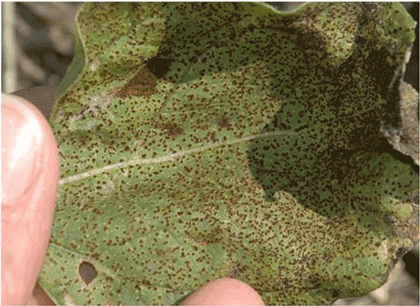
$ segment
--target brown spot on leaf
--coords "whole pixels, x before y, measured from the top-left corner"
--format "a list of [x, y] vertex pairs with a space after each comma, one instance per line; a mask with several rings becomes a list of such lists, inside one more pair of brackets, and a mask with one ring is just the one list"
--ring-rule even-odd
[[223, 116], [218, 120], [218, 124], [217, 122], [219, 128], [221, 129], [226, 128], [229, 126], [229, 119], [227, 117]]
[[167, 122], [168, 123], [159, 124], [158, 126], [167, 136], [172, 137], [174, 138], [183, 133], [184, 130], [183, 129], [181, 125], [175, 123], [171, 123]]
[[157, 84], [157, 77], [146, 67], [138, 72], [128, 83], [121, 88], [114, 91], [109, 94], [112, 96], [117, 96], [123, 98], [130, 96], [151, 96], [155, 92]]

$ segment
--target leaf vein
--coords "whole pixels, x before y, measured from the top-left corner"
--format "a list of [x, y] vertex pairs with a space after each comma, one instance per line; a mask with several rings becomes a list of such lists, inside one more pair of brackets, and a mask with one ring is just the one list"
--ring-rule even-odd
[[282, 135], [296, 135], [302, 132], [302, 131], [297, 132], [293, 130], [291, 131], [276, 131], [253, 135], [245, 137], [232, 141], [227, 141], [209, 144], [204, 146], [159, 157], [146, 159], [140, 158], [136, 158], [123, 162], [116, 163], [112, 164], [99, 168], [91, 170], [64, 178], [59, 181], [60, 186], [68, 183], [78, 181], [103, 173], [123, 168], [128, 166], [135, 165], [142, 165], [155, 164], [162, 163], [170, 161], [174, 161], [179, 158], [192, 154], [218, 148], [223, 146], [230, 145], [234, 145], [242, 143], [247, 142], [260, 138]]

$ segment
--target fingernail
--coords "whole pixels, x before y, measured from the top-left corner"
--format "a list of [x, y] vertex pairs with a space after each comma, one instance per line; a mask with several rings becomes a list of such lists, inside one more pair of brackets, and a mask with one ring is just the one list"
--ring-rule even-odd
[[10, 95], [2, 94], [2, 112], [1, 133], [2, 185], [2, 205], [13, 203], [24, 195], [35, 181], [39, 170], [39, 152], [41, 148], [42, 136], [42, 130], [33, 106], [16, 97]]

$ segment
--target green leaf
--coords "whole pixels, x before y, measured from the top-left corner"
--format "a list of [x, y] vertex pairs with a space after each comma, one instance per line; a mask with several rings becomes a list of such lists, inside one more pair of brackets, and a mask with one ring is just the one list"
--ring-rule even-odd
[[[206, 282], [219, 277], [235, 277], [253, 286], [268, 304], [313, 304], [330, 303], [339, 298], [365, 294], [383, 284], [396, 259], [402, 256], [416, 238], [418, 207], [410, 200], [418, 188], [418, 174], [405, 156], [393, 150], [380, 132], [384, 127], [398, 127], [399, 88], [408, 51], [414, 39], [414, 23], [401, 4], [310, 3], [288, 13], [279, 13], [263, 3], [86, 3], [77, 14], [77, 58], [62, 84], [50, 121], [59, 145], [61, 168], [60, 187], [51, 242], [40, 278], [40, 284], [57, 304], [172, 304], [180, 300]], [[93, 278], [86, 278], [84, 268], [92, 270]]]

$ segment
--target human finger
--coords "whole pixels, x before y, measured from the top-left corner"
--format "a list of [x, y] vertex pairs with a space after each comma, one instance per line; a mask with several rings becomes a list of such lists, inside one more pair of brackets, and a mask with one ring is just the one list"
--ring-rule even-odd
[[265, 305], [261, 297], [252, 287], [241, 281], [230, 278], [221, 278], [204, 285], [185, 299], [180, 305]]
[[24, 99], [13, 95], [2, 95], [2, 126], [1, 130], [2, 166], [2, 296], [2, 304], [24, 304], [34, 288], [48, 244], [55, 205], [59, 174], [57, 146], [52, 132], [43, 115], [31, 104]]

